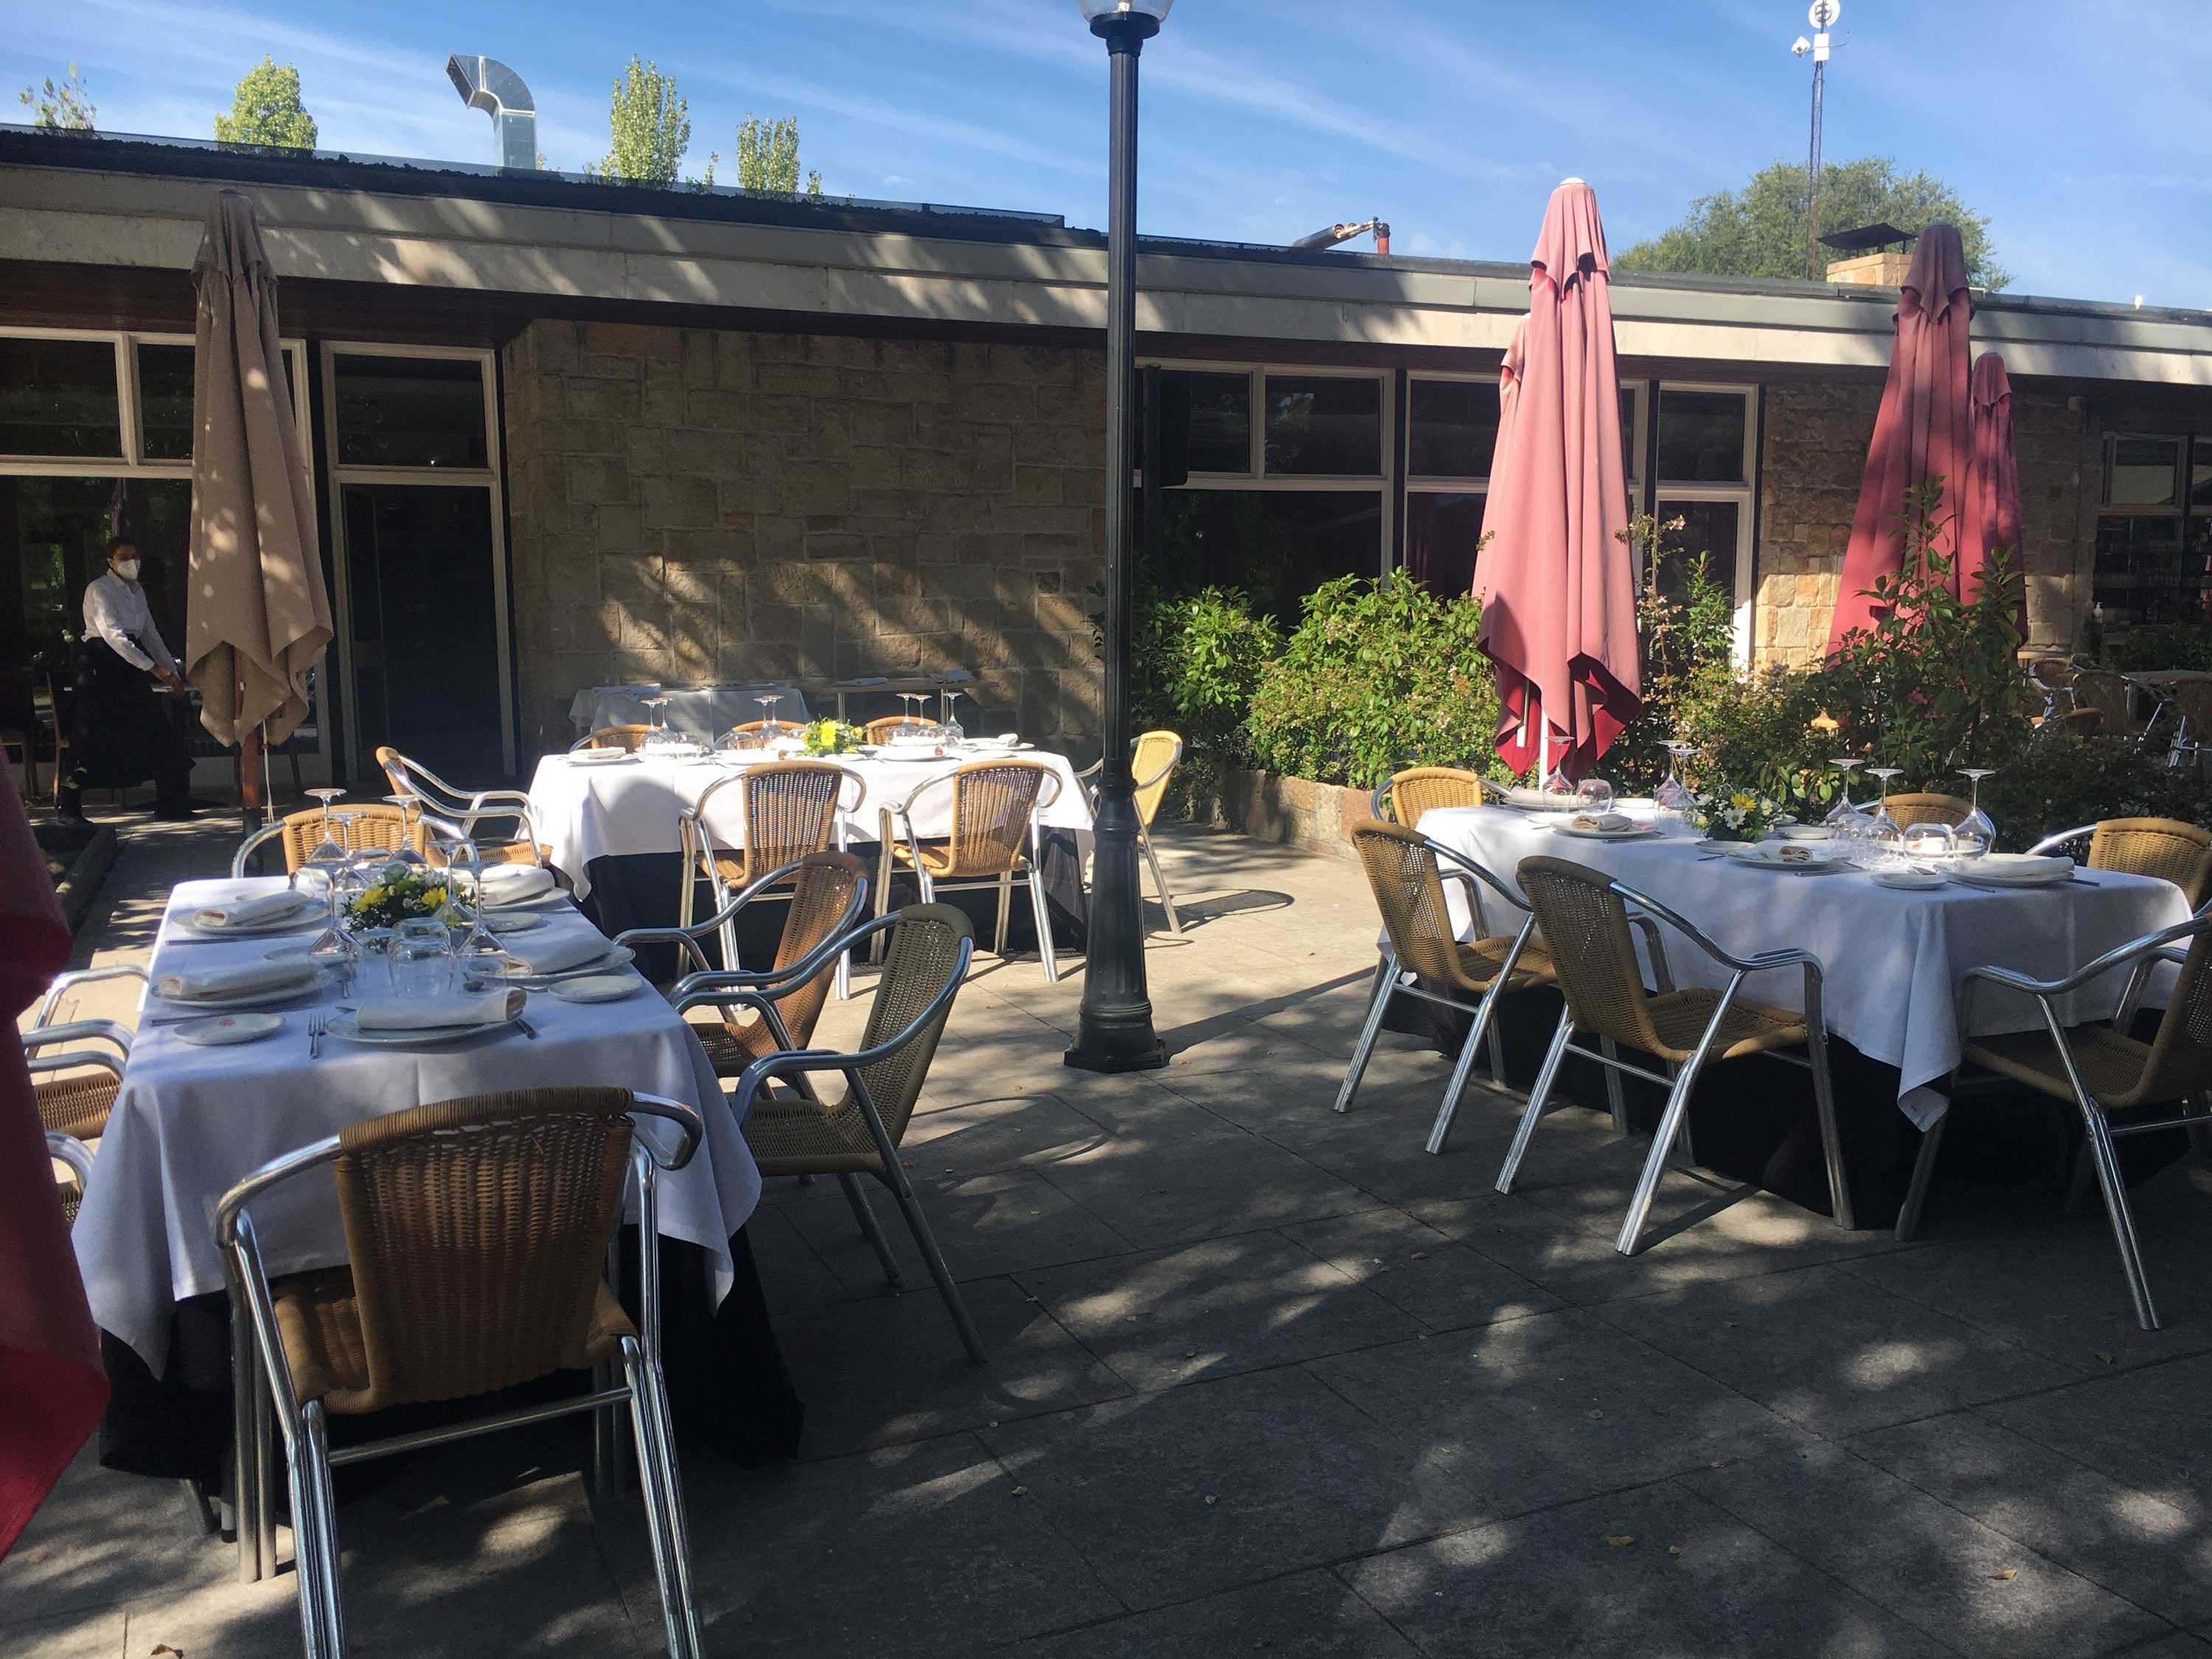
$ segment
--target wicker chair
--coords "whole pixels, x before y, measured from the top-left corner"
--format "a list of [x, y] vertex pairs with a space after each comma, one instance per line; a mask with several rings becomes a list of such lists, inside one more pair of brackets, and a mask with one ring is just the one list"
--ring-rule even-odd
[[[1808, 951], [1786, 948], [1743, 958], [1729, 953], [1674, 911], [1597, 871], [1567, 860], [1540, 856], [1522, 860], [1517, 878], [1550, 950], [1566, 1006], [1496, 1185], [1509, 1193], [1567, 1053], [1668, 1087], [1669, 1095], [1616, 1243], [1621, 1255], [1634, 1255], [1660, 1177], [1683, 1129], [1690, 1096], [1705, 1064], [1763, 1054], [1806, 1065], [1810, 1071], [1835, 1222], [1847, 1231], [1854, 1225], [1834, 1108], [1823, 1019], [1821, 963]], [[1631, 907], [1668, 925], [1730, 972], [1724, 989], [1674, 989], [1662, 949], [1650, 950], [1657, 993], [1646, 992], [1631, 934]], [[1738, 994], [1750, 975], [1789, 968], [1802, 970], [1804, 1013], [1744, 999]], [[1667, 1066], [1666, 1074], [1571, 1044], [1578, 1029], [1656, 1057]], [[1780, 1051], [1802, 1047], [1802, 1058]]]
[[641, 749], [653, 728], [647, 724], [627, 723], [594, 729], [586, 737], [578, 739], [570, 745], [569, 752], [599, 749], [613, 749], [635, 754]]
[[[2116, 1138], [2178, 1127], [2189, 1129], [2201, 1155], [2212, 1147], [2212, 915], [2200, 915], [2109, 951], [2061, 980], [2040, 981], [1999, 967], [1978, 967], [1963, 975], [1959, 1001], [1961, 1062], [2079, 1108], [2087, 1135], [2084, 1152], [2102, 1192], [2124, 1272], [2141, 1328], [2156, 1330], [2160, 1325], [2118, 1159]], [[2058, 1006], [2078, 988], [2124, 967], [2137, 972], [2185, 946], [2171, 998], [2150, 1042], [2137, 1041], [2112, 1024], [2064, 1024]], [[2045, 1029], [1998, 1036], [1970, 1036], [1973, 989], [1984, 981], [2033, 998]], [[1923, 1142], [1909, 1203], [1924, 1195], [1941, 1125]], [[2179, 1114], [2115, 1123], [2112, 1115], [2178, 1103]]]
[[[409, 808], [386, 804], [333, 802], [331, 811], [352, 815], [355, 820], [345, 835], [349, 850], [395, 849], [410, 842], [415, 851], [427, 856], [431, 840], [420, 814]], [[233, 856], [230, 874], [235, 878], [247, 875], [253, 854], [267, 843], [281, 838], [287, 874], [296, 872], [321, 839], [325, 821], [324, 811], [318, 807], [292, 813], [253, 832], [242, 842]]]
[[[1015, 759], [973, 762], [927, 778], [901, 802], [883, 809], [877, 904], [879, 917], [888, 910], [892, 876], [900, 867], [914, 872], [924, 904], [933, 903], [940, 889], [997, 888], [1000, 896], [993, 951], [1004, 958], [1013, 880], [1026, 876], [1046, 983], [1057, 982], [1056, 959], [1039, 866], [1035, 811], [1058, 799], [1059, 775], [1041, 763]], [[912, 824], [915, 804], [929, 790], [950, 787], [953, 794], [949, 835], [942, 840], [921, 840]]]
[[[634, 1429], [670, 1651], [693, 1659], [702, 1648], [690, 1583], [689, 1546], [661, 1369], [655, 1173], [688, 1163], [702, 1130], [690, 1107], [610, 1088], [564, 1088], [464, 1098], [367, 1120], [263, 1166], [226, 1194], [217, 1212], [218, 1239], [231, 1265], [234, 1329], [252, 1332], [261, 1376], [246, 1381], [270, 1395], [288, 1455], [302, 1621], [309, 1655], [341, 1656], [345, 1648], [331, 1468], [589, 1410], [605, 1437], [616, 1407], [627, 1401]], [[270, 1188], [325, 1165], [335, 1177], [350, 1267], [268, 1278], [253, 1209]], [[619, 1366], [622, 1378], [571, 1398], [330, 1450], [326, 1418], [481, 1395], [561, 1371]], [[601, 1276], [631, 1186], [637, 1206], [641, 1263], [639, 1317], [635, 1324]], [[639, 1115], [668, 1119], [681, 1128], [682, 1146], [672, 1158], [632, 1132]], [[253, 1468], [244, 1474], [262, 1492], [267, 1471]]]
[[2147, 817], [2108, 820], [2063, 830], [2043, 839], [2029, 850], [2035, 854], [2054, 853], [2087, 836], [2090, 840], [2085, 863], [2088, 868], [2166, 879], [2180, 888], [2192, 911], [2201, 907], [2212, 890], [2212, 831], [2180, 820]]
[[1889, 816], [1900, 830], [1930, 822], [1955, 829], [1972, 811], [1972, 802], [1961, 798], [1941, 793], [1911, 793], [1888, 796], [1886, 805]]
[[[856, 810], [866, 787], [858, 775], [827, 761], [799, 759], [758, 764], [717, 779], [678, 817], [681, 885], [678, 898], [678, 927], [692, 927], [698, 883], [708, 883], [717, 913], [729, 910], [732, 891], [750, 886], [763, 874], [842, 843], [842, 815]], [[739, 792], [743, 845], [726, 850], [718, 848], [706, 822], [709, 801], [726, 788]], [[725, 968], [738, 969], [734, 928], [726, 919], [720, 929]]]
[[2075, 673], [2069, 687], [2076, 708], [2095, 709], [2100, 718], [2100, 731], [2113, 735], [2127, 733], [2130, 726], [2130, 697], [2126, 683], [2118, 674], [2101, 669], [2086, 669]]
[[[965, 915], [951, 907], [925, 903], [878, 920], [837, 944], [848, 948], [866, 937], [889, 934], [889, 949], [859, 1049], [850, 1054], [811, 1049], [775, 1052], [753, 1061], [738, 1081], [732, 1108], [763, 1176], [872, 1175], [890, 1190], [972, 1360], [983, 1364], [987, 1354], [897, 1154], [952, 1004], [973, 957], [972, 931]], [[841, 1099], [825, 1102], [809, 1087], [771, 1093], [771, 1081], [830, 1071], [842, 1073], [848, 1086]], [[857, 1219], [893, 1284], [899, 1283], [896, 1266], [856, 1182], [848, 1182]]]
[[[1334, 1109], [1349, 1111], [1393, 997], [1404, 994], [1473, 1015], [1472, 1021], [1427, 1140], [1428, 1152], [1441, 1154], [1478, 1050], [1487, 1036], [1492, 1084], [1504, 1087], [1502, 1046], [1493, 1013], [1501, 994], [1553, 981], [1550, 957], [1534, 935], [1535, 920], [1510, 888], [1484, 867], [1407, 828], [1377, 820], [1355, 827], [1352, 836], [1390, 940], [1390, 958], [1378, 966], [1376, 988]], [[1443, 889], [1445, 879], [1464, 884], [1481, 938], [1464, 944], [1456, 938]], [[1513, 933], [1491, 933], [1484, 919], [1482, 889], [1486, 885], [1522, 921]]]
[[2070, 687], [2076, 671], [2066, 658], [2047, 655], [2030, 660], [2023, 672], [2031, 688], [2043, 697], [2043, 716], [2047, 719], [2057, 717], [2071, 707]]
[[2212, 747], [2212, 681], [2183, 681], [2172, 686], [2170, 696], [2180, 716], [2168, 751], [2171, 764], [2201, 764], [2205, 751]]
[[2091, 708], [2075, 708], [2045, 719], [2039, 730], [2047, 732], [2063, 732], [2078, 738], [2091, 738], [2101, 734], [2105, 729], [2104, 717], [2097, 709]]
[[[522, 864], [543, 866], [550, 861], [550, 849], [539, 840], [529, 798], [523, 791], [508, 789], [465, 791], [446, 782], [427, 768], [387, 745], [378, 747], [374, 755], [397, 795], [407, 798], [421, 811], [449, 822], [476, 845], [481, 861], [486, 864]], [[481, 825], [507, 825], [509, 838], [482, 833]]]
[[[1157, 729], [1141, 733], [1133, 742], [1131, 768], [1138, 821], [1138, 842], [1149, 866], [1171, 933], [1179, 937], [1182, 932], [1174, 900], [1156, 853], [1150, 830], [1164, 797], [1170, 779], [1184, 752], [1183, 740], [1174, 732]], [[1097, 790], [1095, 780], [1103, 775], [1103, 759], [1076, 775], [1096, 808]]]
[[149, 982], [146, 969], [135, 964], [116, 964], [62, 974], [52, 981], [33, 1013], [32, 1026], [21, 1036], [43, 1129], [82, 1140], [95, 1139], [105, 1131], [132, 1047], [131, 1029], [110, 1019], [86, 1018], [56, 1024], [54, 1018], [64, 994], [76, 987], [112, 979], [132, 979], [143, 986]]
[[758, 733], [770, 729], [777, 734], [796, 736], [804, 732], [805, 727], [803, 722], [779, 720], [762, 720], [736, 724], [724, 736], [723, 741], [736, 736]]
[[81, 1139], [68, 1133], [47, 1130], [44, 1137], [50, 1160], [64, 1166], [71, 1177], [65, 1182], [57, 1176], [65, 1221], [73, 1226], [91, 1177], [93, 1158], [91, 1149]]
[[1416, 767], [1395, 774], [1370, 796], [1370, 810], [1376, 818], [1416, 829], [1423, 814], [1435, 808], [1480, 806], [1486, 803], [1492, 792], [1481, 775], [1462, 769], [1441, 767]]

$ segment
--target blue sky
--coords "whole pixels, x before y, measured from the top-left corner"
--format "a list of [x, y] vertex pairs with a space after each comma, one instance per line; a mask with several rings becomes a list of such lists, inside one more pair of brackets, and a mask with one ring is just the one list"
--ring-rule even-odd
[[[1069, 0], [748, 0], [411, 5], [182, 0], [20, 0], [0, 46], [0, 85], [11, 88], [76, 62], [110, 131], [207, 136], [239, 75], [264, 52], [297, 64], [325, 147], [386, 155], [489, 161], [489, 122], [461, 105], [441, 74], [447, 51], [482, 52], [510, 62], [534, 88], [543, 147], [555, 166], [573, 171], [604, 152], [608, 85], [633, 52], [675, 73], [691, 107], [693, 167], [720, 149], [745, 112], [799, 117], [803, 161], [836, 193], [1048, 210], [1091, 227], [1103, 222], [1104, 58]], [[1389, 218], [1400, 253], [1525, 258], [1548, 189], [1568, 173], [1593, 182], [1615, 248], [1674, 222], [1691, 198], [1805, 149], [1809, 70], [1788, 52], [1805, 18], [1790, 0], [1559, 0], [1540, 6], [1449, 0], [1183, 0], [1146, 55], [1142, 225], [1147, 232], [1280, 243], [1338, 219]], [[1828, 156], [1882, 153], [1938, 173], [1986, 214], [2016, 291], [2191, 307], [2212, 306], [2212, 43], [2202, 0], [1845, 1], [1826, 106]]]

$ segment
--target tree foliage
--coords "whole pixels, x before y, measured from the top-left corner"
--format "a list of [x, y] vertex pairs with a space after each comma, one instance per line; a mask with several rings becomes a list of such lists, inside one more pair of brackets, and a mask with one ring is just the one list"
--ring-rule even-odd
[[[749, 113], [736, 129], [737, 185], [746, 191], [793, 195], [799, 193], [799, 127], [796, 117], [768, 119]], [[811, 198], [822, 194], [819, 172], [808, 173], [805, 192]]]
[[277, 65], [266, 55], [259, 64], [250, 70], [236, 86], [231, 113], [215, 118], [215, 136], [217, 142], [313, 149], [319, 137], [318, 124], [302, 105], [300, 76], [294, 64]]
[[[1805, 164], [1778, 161], [1757, 173], [1739, 191], [1723, 190], [1695, 199], [1686, 219], [1659, 235], [1637, 243], [1613, 258], [1613, 270], [1784, 278], [1805, 276], [1810, 177]], [[1903, 173], [1891, 158], [1867, 157], [1823, 167], [1820, 217], [1825, 232], [1887, 222], [1913, 234], [1940, 220], [1960, 230], [1970, 280], [1991, 290], [2006, 286], [2011, 276], [1996, 262], [1985, 216], [1972, 212], [1951, 188], [1926, 172]]]
[[658, 72], [656, 64], [633, 57], [621, 78], [612, 84], [610, 117], [611, 149], [591, 174], [620, 183], [666, 185], [673, 183], [690, 137], [687, 100], [678, 94], [675, 77]]
[[19, 92], [18, 103], [32, 112], [32, 124], [39, 129], [56, 131], [89, 132], [95, 127], [96, 110], [75, 63], [70, 63], [64, 77], [58, 84], [51, 76], [44, 78], [42, 84], [25, 87]]

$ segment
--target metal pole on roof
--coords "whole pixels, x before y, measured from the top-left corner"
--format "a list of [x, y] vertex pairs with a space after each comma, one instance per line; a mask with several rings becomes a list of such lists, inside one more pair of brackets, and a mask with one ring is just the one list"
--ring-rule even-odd
[[1807, 16], [1815, 32], [1810, 41], [1801, 36], [1792, 47], [1796, 54], [1812, 56], [1814, 69], [1812, 87], [1808, 163], [1808, 203], [1807, 252], [1807, 277], [1817, 280], [1821, 274], [1819, 252], [1823, 124], [1826, 65], [1831, 54], [1831, 29], [1840, 15], [1840, 0], [1813, 0]]

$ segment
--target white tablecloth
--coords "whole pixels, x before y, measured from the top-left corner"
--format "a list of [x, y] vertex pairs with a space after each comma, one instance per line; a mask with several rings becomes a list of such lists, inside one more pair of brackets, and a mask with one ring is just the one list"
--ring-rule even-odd
[[[226, 1285], [215, 1234], [215, 1206], [228, 1187], [273, 1158], [316, 1141], [356, 1121], [428, 1103], [505, 1089], [583, 1084], [617, 1085], [680, 1101], [702, 1111], [707, 1133], [691, 1164], [659, 1182], [659, 1231], [708, 1252], [717, 1299], [732, 1281], [728, 1241], [758, 1203], [761, 1178], [699, 1043], [672, 1007], [647, 988], [623, 1001], [581, 1006], [533, 993], [526, 1015], [539, 1035], [533, 1042], [512, 1028], [430, 1049], [369, 1047], [325, 1036], [319, 1060], [309, 1066], [307, 1012], [283, 1004], [283, 1029], [258, 1042], [227, 1047], [194, 1048], [155, 1021], [173, 1017], [176, 1006], [149, 997], [142, 1006], [140, 1030], [75, 1229], [74, 1242], [96, 1322], [136, 1349], [157, 1376], [166, 1363], [173, 1304]], [[347, 1257], [330, 1174], [325, 1170], [281, 1184], [255, 1206], [256, 1221], [272, 1273], [341, 1264]], [[183, 943], [169, 925], [179, 908], [283, 885], [280, 879], [187, 882], [175, 890], [154, 951], [153, 973], [204, 970], [258, 960], [275, 945], [313, 938]], [[591, 926], [566, 904], [532, 939]], [[356, 990], [368, 995], [380, 966], [364, 967]], [[644, 1120], [640, 1133], [663, 1132]]]
[[[1862, 871], [1813, 876], [1741, 868], [1728, 860], [1701, 860], [1689, 830], [1656, 839], [1608, 843], [1555, 832], [1538, 817], [1501, 807], [1436, 809], [1422, 816], [1420, 831], [1511, 883], [1520, 860], [1535, 854], [1565, 858], [1602, 871], [1678, 911], [1725, 949], [1741, 956], [1787, 946], [1810, 950], [1823, 963], [1825, 1025], [1869, 1058], [1899, 1068], [1901, 1109], [1923, 1128], [1942, 1115], [1948, 1102], [1929, 1085], [1945, 1079], [1959, 1060], [1956, 996], [1960, 975], [1973, 966], [2000, 965], [2039, 979], [2058, 979], [2109, 949], [2189, 917], [2180, 890], [2166, 881], [2096, 871], [2086, 884], [2007, 893], [1952, 885], [1924, 892], [1884, 889]], [[1973, 1000], [1976, 1034], [2039, 1029], [2040, 1018], [2031, 1000], [1984, 983]], [[1729, 972], [1663, 924], [1668, 963], [1678, 985], [1721, 986]], [[2127, 980], [2122, 971], [2078, 993], [2069, 1017], [2078, 1021], [2111, 1017]], [[1802, 1006], [1802, 974], [1792, 969], [1753, 975], [1744, 994], [1791, 1009]], [[1464, 921], [1458, 883], [1447, 886], [1455, 920]]]
[[774, 709], [777, 720], [804, 721], [809, 718], [805, 697], [795, 687], [768, 682], [738, 684], [664, 688], [647, 684], [588, 687], [579, 690], [571, 702], [571, 720], [579, 738], [599, 727], [629, 724], [649, 724], [651, 713], [642, 700], [654, 696], [665, 696], [665, 724], [681, 733], [712, 741], [737, 725], [761, 720], [764, 713], [757, 699], [763, 695], [780, 695], [783, 700]]
[[[589, 894], [588, 863], [602, 856], [679, 852], [678, 813], [695, 805], [712, 784], [741, 774], [745, 763], [730, 758], [664, 760], [639, 756], [621, 763], [579, 765], [563, 755], [541, 757], [528, 792], [539, 836], [552, 849], [551, 862], [571, 878], [580, 898]], [[959, 763], [948, 759], [890, 759], [845, 755], [836, 760], [862, 780], [860, 799], [840, 815], [848, 839], [872, 842], [881, 837], [880, 810], [902, 801], [927, 779], [951, 773]], [[1047, 764], [1059, 779], [1059, 794], [1036, 813], [1040, 827], [1088, 831], [1092, 825], [1089, 806], [1071, 762], [1063, 755], [1031, 750], [1015, 757]], [[716, 793], [708, 805], [705, 824], [719, 846], [733, 849], [744, 846], [742, 790], [733, 783]], [[949, 784], [929, 791], [916, 803], [915, 830], [924, 839], [948, 834], [953, 791]]]

